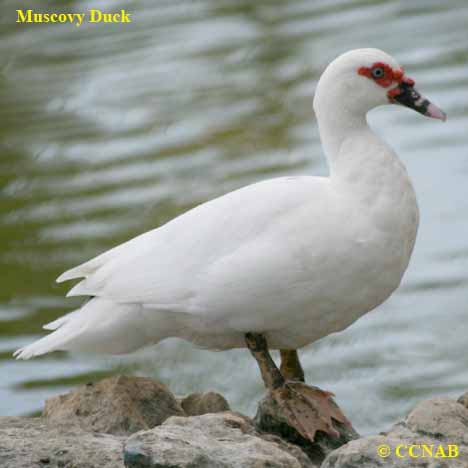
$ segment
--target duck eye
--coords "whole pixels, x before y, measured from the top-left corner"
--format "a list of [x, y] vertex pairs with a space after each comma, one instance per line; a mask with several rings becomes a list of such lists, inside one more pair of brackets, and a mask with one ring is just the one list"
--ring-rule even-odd
[[372, 73], [373, 78], [378, 79], [384, 77], [384, 69], [381, 67], [376, 67], [378, 68], [374, 68], [371, 73]]

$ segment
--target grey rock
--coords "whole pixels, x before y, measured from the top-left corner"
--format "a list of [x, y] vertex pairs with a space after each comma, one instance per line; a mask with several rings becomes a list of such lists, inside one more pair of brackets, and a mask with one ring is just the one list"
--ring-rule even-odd
[[125, 444], [124, 454], [125, 466], [129, 468], [317, 468], [300, 449], [274, 437], [262, 438], [256, 433], [250, 420], [242, 415], [230, 412], [225, 412], [184, 418], [172, 417], [160, 426], [147, 431], [142, 431], [129, 437]]
[[96, 383], [90, 383], [67, 394], [54, 397], [46, 401], [43, 416], [52, 422], [75, 423], [85, 430], [112, 434], [127, 435], [145, 429], [149, 429], [163, 423], [168, 417], [176, 415], [181, 417], [185, 414], [182, 408], [172, 393], [168, 390], [166, 386], [152, 379], [139, 377], [116, 376]]
[[229, 404], [223, 396], [215, 392], [209, 392], [205, 393], [194, 393], [180, 399], [181, 406], [187, 416], [196, 416], [205, 414], [221, 412], [230, 410]]
[[53, 423], [40, 418], [8, 417], [0, 417], [0, 467], [5, 468], [115, 468], [123, 467], [123, 438], [104, 434], [95, 434], [87, 432], [79, 427], [72, 424], [65, 424]]
[[[305, 440], [283, 420], [275, 401], [268, 397], [261, 402], [254, 423], [250, 418], [231, 412], [225, 399], [217, 393], [195, 394], [177, 400], [165, 386], [150, 379], [135, 377], [116, 377], [93, 384], [89, 384], [73, 392], [49, 400], [44, 410], [44, 418], [22, 418], [0, 417], [0, 467], [17, 468], [184, 468], [319, 468], [468, 468], [468, 392], [457, 401], [447, 398], [436, 398], [419, 403], [404, 420], [394, 425], [388, 432], [359, 439], [354, 429], [336, 422], [341, 437], [333, 438], [319, 431], [313, 444]], [[417, 458], [408, 457], [409, 446], [416, 446]], [[382, 445], [390, 449], [384, 458], [378, 453]], [[400, 446], [404, 458], [397, 457], [396, 450]], [[433, 450], [433, 457], [428, 456], [427, 450]]]
[[[393, 468], [468, 468], [468, 409], [462, 404], [448, 398], [434, 398], [420, 403], [412, 410], [404, 420], [396, 424], [387, 432], [382, 435], [366, 437], [349, 443], [329, 454], [321, 468], [374, 468], [378, 467]], [[379, 456], [379, 449], [382, 445], [390, 447], [390, 454], [386, 457]], [[419, 446], [414, 449], [416, 457], [407, 456], [409, 447], [414, 445]], [[449, 458], [450, 450], [459, 452], [457, 457]], [[396, 448], [400, 446], [400, 453], [403, 457], [397, 457]], [[428, 451], [432, 450], [432, 456], [420, 446], [426, 445]], [[441, 446], [443, 451], [436, 455]], [[449, 445], [458, 447], [450, 449]], [[441, 454], [447, 455], [444, 459]]]
[[455, 443], [468, 444], [468, 409], [450, 398], [434, 398], [420, 403], [410, 412], [405, 421], [405, 426], [414, 433], [428, 436], [436, 440], [448, 440]]
[[458, 398], [457, 402], [461, 404], [467, 408], [468, 408], [468, 391]]
[[337, 437], [333, 437], [319, 430], [316, 434], [314, 443], [302, 437], [295, 429], [288, 425], [286, 421], [282, 416], [279, 408], [274, 399], [269, 394], [259, 403], [256, 415], [254, 419], [255, 425], [259, 431], [274, 434], [289, 442], [298, 446], [304, 451], [313, 462], [319, 465], [329, 453], [350, 441], [359, 438], [358, 433], [351, 427], [346, 426], [335, 420], [335, 426], [341, 436]]

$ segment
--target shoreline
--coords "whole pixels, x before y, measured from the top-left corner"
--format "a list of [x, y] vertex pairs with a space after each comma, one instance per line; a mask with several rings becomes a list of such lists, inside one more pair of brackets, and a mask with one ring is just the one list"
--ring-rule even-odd
[[8, 460], [8, 468], [35, 466], [54, 468], [61, 466], [96, 468], [237, 468], [241, 466], [247, 468], [374, 468], [381, 465], [390, 468], [428, 466], [466, 468], [468, 464], [468, 392], [456, 400], [442, 397], [422, 401], [402, 420], [395, 423], [388, 431], [375, 435], [361, 437], [352, 429], [340, 427], [340, 435], [336, 439], [318, 431], [314, 442], [304, 440], [291, 428], [285, 425], [273, 401], [268, 396], [259, 402], [256, 416], [251, 418], [231, 410], [227, 401], [222, 395], [213, 392], [177, 397], [163, 384], [155, 380], [139, 377], [116, 376], [84, 385], [71, 392], [48, 399], [40, 417], [0, 417], [0, 460]]

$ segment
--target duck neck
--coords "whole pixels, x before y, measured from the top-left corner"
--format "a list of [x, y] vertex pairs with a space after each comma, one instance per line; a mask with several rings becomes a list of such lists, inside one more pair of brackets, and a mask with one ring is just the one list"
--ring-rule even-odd
[[381, 141], [370, 128], [367, 123], [365, 112], [359, 113], [348, 112], [342, 108], [334, 112], [330, 112], [330, 107], [323, 109], [317, 107], [316, 112], [321, 142], [323, 147], [330, 171], [330, 177], [334, 177], [338, 175], [344, 167], [352, 163], [352, 158], [348, 157], [356, 142], [366, 139], [370, 145], [378, 144]]
[[[391, 204], [399, 209], [400, 205], [398, 201], [399, 197], [404, 199], [408, 193], [414, 193], [406, 169], [392, 149], [378, 136], [368, 126], [365, 112], [359, 113], [356, 109], [352, 112], [341, 109], [337, 112], [330, 112], [334, 107], [330, 105], [316, 108], [320, 136], [329, 167], [331, 181], [347, 193], [357, 197], [365, 202], [366, 206], [370, 206], [376, 200], [390, 200]], [[414, 195], [411, 199], [414, 206], [416, 206]], [[394, 195], [397, 191], [401, 195]]]

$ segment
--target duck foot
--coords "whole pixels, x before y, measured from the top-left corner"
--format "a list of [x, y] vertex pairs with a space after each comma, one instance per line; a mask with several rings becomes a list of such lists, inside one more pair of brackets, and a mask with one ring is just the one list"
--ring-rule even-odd
[[334, 425], [334, 420], [347, 427], [352, 428], [351, 424], [334, 401], [333, 401], [331, 392], [324, 391], [316, 387], [308, 386], [301, 382], [286, 381], [282, 386], [270, 390], [271, 394], [287, 424], [296, 430], [303, 438], [313, 442], [317, 431], [321, 431], [333, 438], [340, 438], [341, 434]]
[[[303, 438], [313, 443], [317, 431], [322, 431], [331, 438], [340, 439], [340, 430], [334, 425], [334, 421], [342, 428], [352, 428], [350, 423], [333, 400], [332, 394], [315, 387], [307, 386], [303, 382], [287, 380], [278, 368], [269, 353], [267, 341], [264, 335], [259, 333], [245, 333], [246, 345], [257, 362], [265, 385], [278, 408], [278, 415], [284, 419], [287, 426], [291, 427]], [[281, 352], [283, 363], [282, 368], [288, 377], [303, 379], [303, 372], [296, 351], [289, 350]]]

